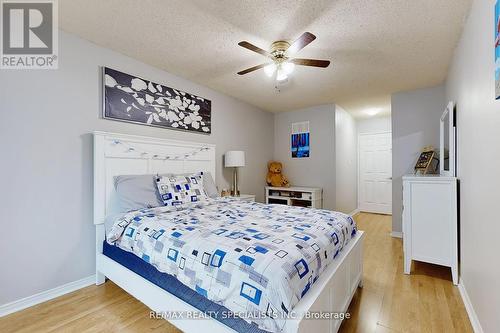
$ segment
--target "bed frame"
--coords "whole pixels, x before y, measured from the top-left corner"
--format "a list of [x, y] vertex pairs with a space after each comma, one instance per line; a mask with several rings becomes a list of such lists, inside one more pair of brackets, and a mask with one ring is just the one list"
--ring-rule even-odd
[[[132, 174], [177, 173], [208, 171], [215, 177], [215, 145], [202, 143], [185, 142], [165, 139], [100, 132], [94, 132], [94, 223], [96, 227], [96, 285], [102, 284], [108, 278], [157, 313], [176, 312], [180, 311], [194, 313], [194, 316], [203, 316], [200, 311], [106, 256], [102, 253], [105, 236], [104, 219], [106, 215], [114, 212], [115, 200], [113, 177], [117, 175]], [[364, 235], [360, 230], [344, 249], [336, 260], [329, 265], [306, 295], [295, 307], [296, 318], [287, 320], [287, 326], [284, 331], [292, 333], [319, 332], [337, 332], [342, 321], [338, 320], [314, 318], [321, 312], [329, 314], [346, 311], [358, 286], [362, 287], [362, 247]], [[233, 329], [212, 318], [202, 321], [184, 318], [169, 321], [183, 332], [198, 332], [201, 324], [206, 332], [235, 332]]]

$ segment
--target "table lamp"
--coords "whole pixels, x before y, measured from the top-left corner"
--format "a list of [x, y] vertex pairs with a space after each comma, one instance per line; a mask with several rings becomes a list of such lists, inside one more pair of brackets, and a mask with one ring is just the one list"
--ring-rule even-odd
[[245, 155], [244, 151], [228, 151], [225, 155], [225, 167], [229, 167], [233, 168], [233, 180], [231, 192], [231, 195], [235, 196], [239, 196], [240, 194], [238, 186], [238, 167], [242, 167], [245, 166]]

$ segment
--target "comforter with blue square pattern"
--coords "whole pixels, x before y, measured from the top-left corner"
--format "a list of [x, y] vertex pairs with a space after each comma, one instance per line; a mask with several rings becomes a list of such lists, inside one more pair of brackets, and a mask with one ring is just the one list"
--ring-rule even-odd
[[161, 271], [173, 275], [184, 284], [212, 301], [222, 305], [248, 321], [256, 323], [260, 328], [272, 332], [282, 332], [295, 306], [314, 284], [320, 275], [356, 233], [356, 225], [351, 217], [341, 213], [324, 210], [278, 205], [268, 205], [225, 198], [219, 198], [176, 207], [160, 207], [129, 212], [116, 218], [107, 234], [107, 242], [135, 254]]

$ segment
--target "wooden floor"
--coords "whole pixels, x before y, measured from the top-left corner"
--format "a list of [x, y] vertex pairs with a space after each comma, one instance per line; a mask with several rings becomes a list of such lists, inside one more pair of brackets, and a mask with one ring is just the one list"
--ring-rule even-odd
[[403, 270], [403, 263], [402, 240], [390, 236], [392, 225], [392, 220], [390, 216], [362, 213], [356, 215], [355, 219], [360, 230], [366, 230], [366, 237], [364, 247], [364, 287], [358, 290], [349, 308], [352, 318], [342, 324], [340, 332], [473, 332], [470, 322], [457, 287], [451, 283], [451, 269], [435, 265], [414, 262], [411, 275], [404, 275]]
[[[403, 274], [402, 249], [402, 240], [390, 237], [391, 217], [387, 216], [361, 213], [355, 217], [360, 230], [366, 230], [364, 258], [364, 288], [358, 289], [349, 309], [352, 318], [345, 321], [339, 332], [473, 332], [457, 288], [452, 285], [450, 270], [442, 267], [420, 263], [414, 264], [413, 273], [410, 277]], [[165, 320], [149, 318], [149, 309], [109, 281], [101, 286], [91, 286], [25, 310], [0, 318], [0, 332], [7, 332], [169, 332], [180, 332]]]

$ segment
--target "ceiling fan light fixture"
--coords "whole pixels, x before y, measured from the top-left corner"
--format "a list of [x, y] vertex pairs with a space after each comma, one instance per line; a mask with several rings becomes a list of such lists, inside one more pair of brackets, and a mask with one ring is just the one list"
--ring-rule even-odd
[[288, 77], [288, 76], [284, 69], [280, 68], [278, 68], [276, 78], [277, 81], [283, 81], [287, 79]]
[[295, 64], [294, 64], [290, 62], [286, 62], [281, 65], [282, 69], [285, 73], [287, 75], [291, 74], [293, 72], [295, 68]]
[[288, 77], [294, 70], [296, 65], [323, 68], [330, 66], [330, 60], [291, 58], [298, 52], [315, 40], [316, 36], [309, 32], [305, 32], [296, 40], [291, 44], [286, 41], [280, 40], [273, 42], [269, 51], [260, 48], [246, 41], [239, 42], [238, 45], [246, 49], [264, 56], [266, 57], [268, 62], [242, 70], [237, 73], [239, 75], [244, 75], [260, 69], [264, 69], [266, 75], [271, 78], [275, 78], [276, 81], [287, 81]]
[[277, 67], [275, 63], [273, 63], [264, 67], [264, 71], [265, 73], [268, 77], [272, 77], [273, 76], [275, 72]]

